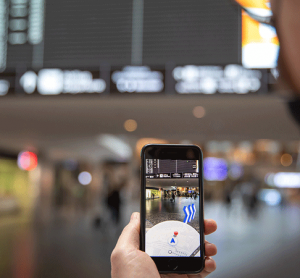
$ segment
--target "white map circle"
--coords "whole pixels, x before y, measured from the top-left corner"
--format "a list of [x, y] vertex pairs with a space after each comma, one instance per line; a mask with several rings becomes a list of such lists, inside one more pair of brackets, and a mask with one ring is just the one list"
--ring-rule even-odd
[[[153, 257], [162, 257], [173, 256], [190, 257], [193, 253], [193, 256], [200, 256], [199, 248], [200, 244], [200, 236], [198, 232], [191, 226], [182, 222], [178, 221], [164, 221], [152, 227], [146, 234], [146, 246], [145, 250], [147, 254]], [[178, 233], [176, 237], [174, 236], [174, 232]]]

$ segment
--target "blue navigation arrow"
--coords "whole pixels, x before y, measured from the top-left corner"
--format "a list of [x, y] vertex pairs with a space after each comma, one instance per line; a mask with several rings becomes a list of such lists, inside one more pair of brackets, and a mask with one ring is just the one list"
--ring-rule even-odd
[[189, 217], [188, 222], [191, 222], [192, 218], [192, 214], [194, 214], [192, 212], [191, 205], [189, 205], [188, 208], [190, 214]]
[[185, 217], [183, 222], [186, 223], [191, 222], [191, 220], [193, 220], [195, 216], [196, 210], [196, 208], [194, 204], [186, 206], [185, 207], [184, 205], [183, 210], [185, 214]]
[[196, 209], [195, 204], [192, 204], [192, 208], [193, 212], [192, 219], [194, 219], [196, 211]]
[[183, 208], [184, 214], [185, 212], [185, 217], [183, 222], [186, 223], [187, 223], [190, 215], [189, 211], [187, 206], [184, 206]]

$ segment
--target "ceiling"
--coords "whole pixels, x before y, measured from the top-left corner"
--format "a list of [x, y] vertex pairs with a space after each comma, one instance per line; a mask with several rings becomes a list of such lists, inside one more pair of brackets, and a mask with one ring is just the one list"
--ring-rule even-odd
[[[109, 156], [113, 153], [100, 146], [96, 138], [102, 134], [122, 135], [133, 147], [137, 139], [144, 137], [160, 138], [174, 141], [179, 140], [188, 140], [200, 143], [209, 140], [228, 140], [237, 141], [242, 140], [273, 139], [285, 141], [294, 140], [299, 140], [299, 129], [290, 117], [283, 100], [271, 95], [252, 95], [186, 96], [158, 96], [150, 95], [105, 96], [85, 95], [87, 96], [27, 97], [3, 97], [0, 102], [0, 149], [16, 151], [26, 148], [31, 148], [65, 156], [75, 154], [96, 160], [101, 156], [105, 155]], [[135, 119], [138, 125], [137, 130], [131, 133], [124, 130], [123, 124], [126, 119]], [[192, 111], [195, 106], [203, 106], [206, 112], [205, 117], [198, 119], [194, 117]]]

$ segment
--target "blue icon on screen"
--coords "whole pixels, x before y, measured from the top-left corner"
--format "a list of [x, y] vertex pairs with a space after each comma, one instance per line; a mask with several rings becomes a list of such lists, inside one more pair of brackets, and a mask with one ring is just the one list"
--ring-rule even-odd
[[183, 210], [185, 214], [185, 217], [183, 222], [186, 223], [191, 222], [191, 220], [193, 220], [195, 216], [196, 210], [195, 206], [193, 203], [192, 205], [186, 206], [184, 206]]

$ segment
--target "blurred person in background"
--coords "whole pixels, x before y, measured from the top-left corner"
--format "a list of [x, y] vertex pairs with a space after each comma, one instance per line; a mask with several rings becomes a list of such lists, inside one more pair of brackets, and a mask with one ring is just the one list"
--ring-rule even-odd
[[193, 196], [196, 201], [197, 198], [197, 194], [198, 193], [194, 192]]
[[111, 212], [112, 216], [112, 221], [116, 224], [118, 224], [120, 219], [120, 208], [121, 204], [120, 191], [122, 185], [116, 182], [117, 181], [112, 181], [109, 186], [108, 191], [107, 197], [106, 198], [106, 202], [108, 207]]
[[228, 213], [229, 213], [231, 209], [232, 199], [232, 191], [231, 186], [230, 184], [226, 186], [225, 189], [223, 193], [224, 193], [223, 197], [225, 206]]
[[107, 165], [106, 172], [107, 176], [105, 177], [106, 181], [107, 192], [106, 201], [107, 206], [111, 213], [111, 220], [117, 225], [119, 224], [121, 216], [122, 199], [121, 192], [127, 186], [128, 174], [128, 168], [126, 164], [118, 163], [113, 163]]
[[[292, 115], [300, 126], [300, 53], [298, 49], [300, 44], [300, 17], [299, 19], [300, 4], [300, 0], [271, 0], [271, 7], [273, 12], [273, 16], [269, 23], [276, 28], [280, 43], [280, 50], [278, 60], [278, 67], [280, 75], [279, 82], [279, 89], [284, 92], [284, 96], [288, 97], [288, 106]], [[146, 253], [139, 250], [139, 231], [140, 225], [138, 213], [134, 213], [131, 218], [130, 223], [125, 227], [113, 252], [111, 257], [112, 269], [112, 277], [160, 277], [160, 276], [154, 263]], [[203, 272], [198, 275], [192, 277], [205, 277], [215, 270], [216, 266], [214, 260], [210, 257], [206, 257], [206, 266]], [[205, 234], [208, 234], [216, 230], [216, 223], [210, 220], [206, 220], [205, 225]], [[215, 255], [216, 251], [216, 246], [207, 242], [205, 247], [207, 255]], [[185, 277], [189, 277], [186, 275], [179, 275]]]
[[174, 203], [175, 201], [175, 194], [173, 190], [172, 195], [172, 199]]
[[258, 199], [258, 193], [260, 189], [259, 181], [257, 180], [253, 174], [249, 174], [244, 180], [241, 184], [241, 188], [240, 188], [244, 205], [249, 217], [257, 217], [258, 215], [258, 204], [259, 206]]

